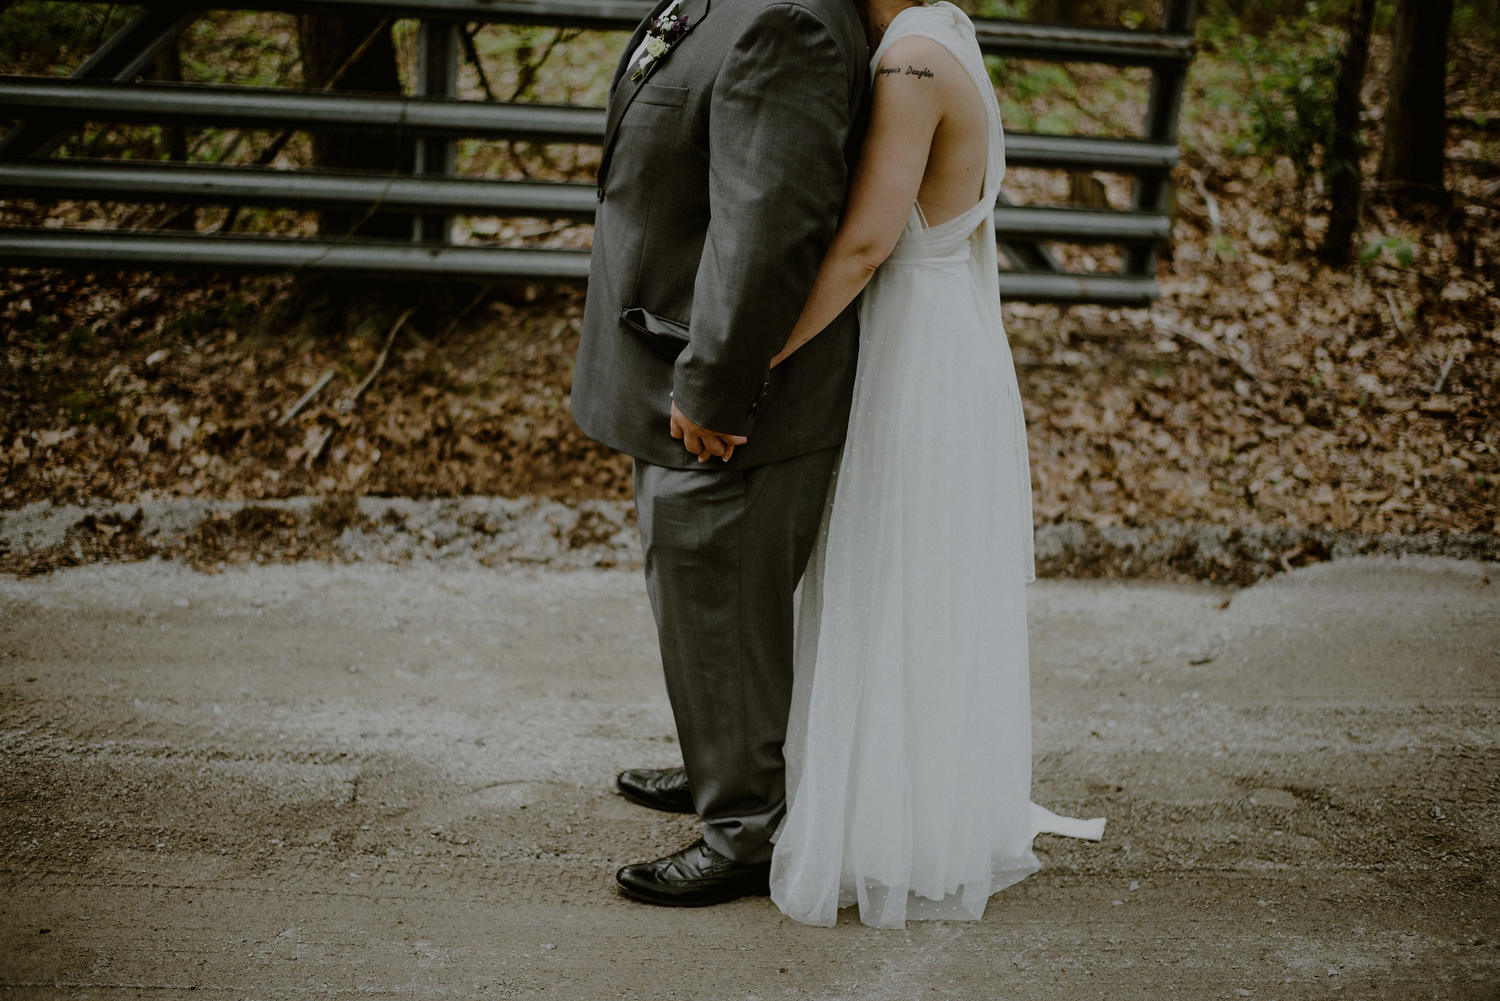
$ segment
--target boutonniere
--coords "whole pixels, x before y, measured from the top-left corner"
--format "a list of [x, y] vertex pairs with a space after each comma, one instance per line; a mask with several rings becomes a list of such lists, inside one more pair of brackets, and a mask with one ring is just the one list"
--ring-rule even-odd
[[683, 15], [674, 15], [670, 13], [656, 19], [649, 30], [644, 43], [644, 51], [631, 78], [638, 81], [650, 67], [664, 56], [688, 33], [689, 19]]

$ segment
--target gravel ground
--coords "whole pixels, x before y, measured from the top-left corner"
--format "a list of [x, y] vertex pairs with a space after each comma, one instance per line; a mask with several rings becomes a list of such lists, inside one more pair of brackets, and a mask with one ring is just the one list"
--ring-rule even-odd
[[1031, 587], [1036, 800], [1061, 813], [1110, 818], [1103, 843], [1038, 838], [1044, 871], [994, 898], [982, 923], [915, 923], [902, 933], [866, 929], [848, 915], [832, 930], [797, 926], [762, 898], [699, 911], [656, 910], [624, 900], [611, 886], [614, 867], [685, 844], [694, 824], [634, 807], [610, 792], [616, 769], [678, 760], [640, 575], [627, 570], [466, 567], [440, 560], [231, 566], [213, 575], [171, 561], [95, 564], [0, 584], [0, 981], [6, 998], [594, 998], [1390, 998], [1495, 999], [1500, 986], [1500, 600], [1488, 563], [1425, 558], [1348, 558], [1291, 571], [1244, 590], [1197, 584], [1046, 580]]

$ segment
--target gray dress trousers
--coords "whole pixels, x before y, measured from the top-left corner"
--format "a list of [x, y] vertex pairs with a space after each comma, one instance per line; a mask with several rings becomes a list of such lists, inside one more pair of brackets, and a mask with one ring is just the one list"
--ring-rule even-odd
[[786, 811], [783, 750], [792, 691], [794, 592], [812, 552], [840, 448], [832, 448], [742, 470], [705, 468], [677, 469], [636, 461], [634, 483], [648, 589], [660, 639], [666, 682], [696, 808], [704, 821], [704, 838], [714, 849], [740, 862], [759, 862], [771, 859], [771, 837]]

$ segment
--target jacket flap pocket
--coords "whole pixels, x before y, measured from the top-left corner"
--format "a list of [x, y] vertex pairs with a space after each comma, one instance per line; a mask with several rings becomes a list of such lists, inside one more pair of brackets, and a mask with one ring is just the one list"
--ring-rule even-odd
[[639, 90], [634, 98], [635, 102], [659, 106], [680, 108], [685, 106], [688, 93], [688, 88], [662, 85], [651, 83], [646, 83]]
[[639, 307], [623, 309], [622, 317], [626, 323], [641, 332], [660, 337], [676, 340], [686, 344], [690, 341], [689, 327], [679, 322], [657, 316]]
[[688, 345], [690, 340], [688, 326], [677, 322], [658, 317], [639, 307], [622, 310], [622, 319], [625, 325], [647, 342], [655, 354], [668, 361], [674, 361]]

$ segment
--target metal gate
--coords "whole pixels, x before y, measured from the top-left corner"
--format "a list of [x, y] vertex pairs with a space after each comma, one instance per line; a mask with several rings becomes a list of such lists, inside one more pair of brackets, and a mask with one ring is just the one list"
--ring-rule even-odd
[[[421, 19], [418, 96], [404, 97], [279, 89], [136, 82], [146, 64], [207, 7], [161, 1], [145, 7], [68, 78], [0, 75], [0, 116], [19, 120], [0, 141], [0, 197], [161, 203], [410, 212], [418, 220], [411, 242], [349, 238], [298, 238], [153, 231], [0, 227], [0, 266], [333, 273], [471, 281], [582, 284], [588, 275], [588, 252], [452, 245], [446, 220], [455, 214], [592, 221], [596, 200], [592, 184], [511, 181], [452, 177], [452, 143], [459, 138], [600, 144], [606, 116], [601, 108], [487, 102], [457, 99], [458, 32], [469, 22], [631, 31], [650, 10], [651, 0], [234, 0], [214, 7]], [[987, 54], [1026, 59], [1150, 67], [1152, 74], [1144, 134], [1137, 140], [1006, 132], [1007, 161], [1013, 166], [1121, 173], [1135, 178], [1130, 211], [997, 204], [995, 218], [1000, 248], [1012, 267], [1001, 271], [1001, 296], [1018, 301], [1144, 305], [1156, 298], [1155, 253], [1170, 234], [1167, 199], [1183, 85], [1193, 50], [1194, 0], [1168, 0], [1161, 31], [1079, 27], [1012, 21], [975, 20], [981, 47]], [[86, 121], [252, 129], [363, 130], [400, 135], [418, 142], [418, 172], [408, 175], [54, 157], [49, 154]], [[1068, 273], [1043, 244], [1115, 244], [1124, 250], [1121, 274]]]

